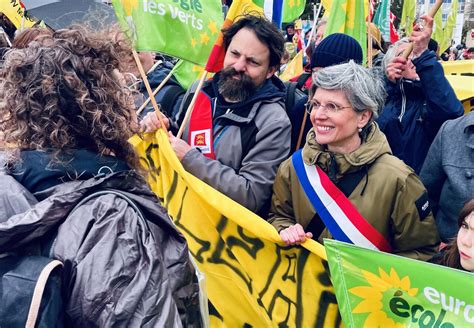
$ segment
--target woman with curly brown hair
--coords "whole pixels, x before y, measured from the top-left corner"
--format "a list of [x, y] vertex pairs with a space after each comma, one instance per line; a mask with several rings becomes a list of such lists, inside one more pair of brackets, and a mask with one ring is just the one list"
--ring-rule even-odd
[[[184, 238], [177, 230], [139, 172], [139, 160], [132, 147], [127, 141], [138, 129], [133, 103], [133, 97], [124, 85], [120, 72], [122, 59], [130, 56], [130, 50], [121, 33], [108, 31], [93, 33], [79, 26], [59, 30], [35, 40], [22, 49], [13, 49], [6, 56], [3, 76], [0, 80], [0, 131], [4, 136], [8, 161], [5, 175], [0, 175], [0, 253], [11, 252], [19, 254], [31, 244], [43, 245], [41, 254], [63, 261], [64, 318], [66, 327], [139, 327], [200, 326], [198, 287]], [[11, 205], [29, 202], [32, 206], [28, 211]]]

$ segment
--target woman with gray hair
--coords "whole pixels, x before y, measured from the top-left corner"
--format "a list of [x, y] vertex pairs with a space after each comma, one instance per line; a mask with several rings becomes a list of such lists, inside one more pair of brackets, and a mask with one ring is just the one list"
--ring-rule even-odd
[[288, 245], [300, 244], [307, 238], [332, 238], [417, 259], [427, 260], [436, 252], [439, 238], [423, 184], [409, 167], [392, 155], [385, 136], [374, 121], [385, 97], [383, 85], [369, 70], [351, 61], [348, 63], [321, 69], [316, 76], [307, 107], [313, 127], [308, 134], [305, 146], [280, 166], [273, 188], [272, 206], [269, 221], [278, 231], [283, 241]]

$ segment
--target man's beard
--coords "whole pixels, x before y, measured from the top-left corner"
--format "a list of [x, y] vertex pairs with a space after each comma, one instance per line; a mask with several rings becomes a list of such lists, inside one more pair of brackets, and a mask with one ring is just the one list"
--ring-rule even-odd
[[[249, 76], [242, 72], [238, 72], [232, 67], [228, 67], [221, 70], [219, 79], [218, 84], [218, 90], [222, 97], [227, 101], [233, 103], [242, 102], [248, 99], [256, 88], [252, 80]], [[234, 79], [235, 75], [239, 77], [238, 79]]]

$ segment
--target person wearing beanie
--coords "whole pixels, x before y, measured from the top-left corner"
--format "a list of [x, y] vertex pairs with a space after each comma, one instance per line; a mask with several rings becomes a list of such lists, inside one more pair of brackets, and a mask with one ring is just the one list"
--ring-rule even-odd
[[[363, 52], [361, 47], [357, 40], [345, 34], [339, 33], [334, 33], [325, 37], [313, 51], [311, 58], [310, 65], [312, 74], [310, 74], [304, 85], [309, 90], [312, 84], [313, 77], [319, 69], [349, 62], [351, 60], [358, 64], [362, 64], [363, 58]], [[291, 108], [287, 108], [288, 115], [292, 124], [291, 147], [292, 152], [302, 147], [303, 143], [297, 146], [297, 143], [301, 128], [303, 124], [306, 103], [308, 99], [304, 97]], [[307, 117], [304, 123], [303, 134], [304, 137], [312, 127], [310, 120]]]
[[317, 71], [319, 69], [347, 62], [351, 59], [358, 64], [362, 64], [363, 56], [362, 48], [361, 47], [357, 40], [345, 34], [339, 33], [334, 33], [324, 38], [321, 42], [315, 49], [312, 54], [311, 61], [311, 68], [313, 72]]

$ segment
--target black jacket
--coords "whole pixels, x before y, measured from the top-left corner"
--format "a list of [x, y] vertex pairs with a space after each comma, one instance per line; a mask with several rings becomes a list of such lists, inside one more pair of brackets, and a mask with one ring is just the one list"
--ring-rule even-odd
[[[65, 294], [66, 327], [163, 327], [200, 326], [199, 301], [199, 289], [184, 237], [178, 232], [166, 212], [141, 176], [129, 170], [107, 174], [102, 174], [90, 179], [66, 182], [33, 194], [40, 201], [36, 203], [27, 190], [10, 175], [0, 174], [0, 204], [8, 204], [12, 206], [0, 206], [0, 253], [21, 249], [33, 243], [42, 243], [49, 256], [64, 262], [63, 287]], [[101, 195], [96, 195], [79, 206], [76, 205], [87, 196], [98, 191], [106, 191]], [[115, 190], [132, 200], [136, 208], [113, 190]], [[31, 210], [25, 210], [27, 202], [31, 206]]]

